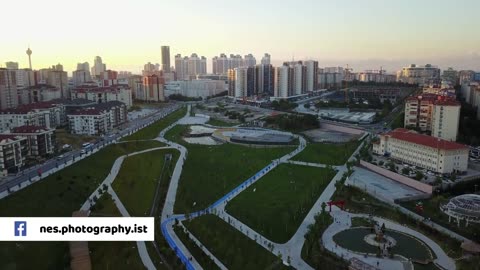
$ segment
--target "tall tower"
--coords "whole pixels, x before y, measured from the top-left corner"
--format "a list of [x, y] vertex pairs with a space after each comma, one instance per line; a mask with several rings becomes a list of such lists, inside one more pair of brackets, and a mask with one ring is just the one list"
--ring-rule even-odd
[[28, 56], [29, 60], [29, 66], [30, 70], [32, 70], [31, 57], [32, 51], [29, 46], [26, 52]]
[[165, 72], [171, 72], [170, 65], [170, 50], [169, 46], [161, 46], [161, 58], [162, 70]]

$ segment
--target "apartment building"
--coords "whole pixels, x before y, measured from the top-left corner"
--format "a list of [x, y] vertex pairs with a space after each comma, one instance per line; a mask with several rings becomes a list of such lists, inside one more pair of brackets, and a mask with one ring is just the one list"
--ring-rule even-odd
[[407, 98], [405, 104], [405, 114], [404, 127], [409, 128], [414, 128], [423, 132], [431, 132], [431, 135], [435, 137], [450, 141], [455, 141], [457, 137], [460, 114], [460, 103], [450, 97], [431, 94], [422, 94], [422, 95]]
[[410, 84], [415, 84], [422, 85], [427, 84], [433, 82], [440, 82], [440, 69], [437, 67], [430, 64], [427, 64], [423, 66], [412, 64], [411, 66], [405, 67], [401, 70], [397, 72], [397, 81]]
[[47, 102], [41, 102], [22, 105], [12, 109], [0, 110], [0, 133], [16, 127], [28, 125], [31, 126], [43, 126], [49, 128], [55, 128], [66, 124], [66, 119], [65, 106], [58, 102], [51, 101]]
[[116, 127], [127, 122], [127, 108], [124, 103], [117, 101], [111, 101], [109, 102], [96, 104], [92, 106], [84, 107], [73, 112], [69, 112], [67, 116], [69, 124], [69, 129], [72, 134], [89, 135], [98, 135], [107, 133]]
[[28, 145], [27, 138], [20, 136], [8, 134], [0, 134], [0, 176], [6, 176], [10, 173], [14, 173], [18, 172], [20, 168], [24, 166], [27, 154], [28, 154]]
[[131, 88], [127, 85], [121, 84], [113, 85], [104, 87], [100, 87], [91, 85], [83, 85], [78, 87], [71, 90], [71, 99], [85, 99], [93, 101], [97, 103], [103, 103], [111, 101], [117, 101], [122, 102], [126, 104], [127, 108], [131, 107], [133, 103], [132, 98], [132, 93]]
[[54, 153], [55, 149], [56, 140], [55, 135], [55, 129], [49, 128], [42, 126], [20, 126], [12, 129], [9, 133], [5, 133], [5, 135], [11, 135], [25, 137], [27, 138], [28, 157], [44, 157]]
[[420, 134], [410, 130], [399, 128], [385, 134], [380, 135], [380, 140], [373, 143], [373, 153], [380, 155], [389, 156], [394, 159], [441, 174], [457, 173], [466, 171], [468, 166], [468, 160], [469, 148], [464, 145], [442, 139]]

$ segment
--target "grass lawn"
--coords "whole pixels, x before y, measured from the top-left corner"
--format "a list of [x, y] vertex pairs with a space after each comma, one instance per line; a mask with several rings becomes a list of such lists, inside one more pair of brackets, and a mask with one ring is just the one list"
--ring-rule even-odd
[[352, 227], [372, 227], [373, 225], [373, 224], [369, 219], [362, 217], [355, 217], [351, 218]]
[[[91, 254], [92, 269], [145, 269], [145, 268], [139, 256], [137, 248], [136, 242], [110, 241], [104, 242], [92, 241], [88, 243]], [[91, 216], [121, 216], [112, 199], [108, 193], [101, 196], [96, 205], [96, 209], [92, 212]]]
[[[179, 154], [178, 150], [170, 149], [163, 149], [132, 156], [125, 159], [118, 175], [113, 184], [113, 188], [127, 209], [130, 215], [140, 217], [149, 216], [157, 185], [159, 178], [162, 181], [167, 181], [174, 167]], [[172, 154], [172, 161], [165, 163], [165, 155]], [[165, 169], [165, 173], [162, 172], [166, 163], [169, 166]]]
[[168, 115], [162, 119], [156, 122], [151, 125], [140, 130], [135, 133], [128, 136], [122, 138], [122, 141], [143, 140], [149, 139], [153, 139], [157, 137], [161, 131], [171, 124], [175, 122], [186, 114], [188, 108], [184, 107]]
[[226, 211], [268, 239], [278, 243], [285, 243], [292, 237], [305, 217], [325, 188], [334, 176], [336, 172], [331, 169], [295, 165], [291, 164], [281, 164], [258, 181], [229, 202], [226, 207]]
[[[108, 174], [116, 158], [127, 153], [164, 145], [155, 141], [146, 141], [130, 143], [111, 145], [89, 157], [70, 166], [65, 169], [46, 178], [5, 198], [0, 201], [0, 216], [9, 216], [54, 217], [71, 216], [72, 212], [79, 209], [88, 196], [93, 192]], [[1, 242], [0, 247], [0, 269], [62, 269], [69, 266], [68, 244], [64, 242], [22, 242], [17, 244], [13, 242]]]
[[64, 129], [55, 129], [55, 134], [57, 142], [60, 147], [66, 144], [68, 144], [72, 146], [72, 148], [76, 149], [80, 149], [81, 148], [83, 143], [88, 142], [90, 142], [95, 140], [99, 137], [94, 136], [80, 135], [75, 135], [68, 132]]
[[405, 225], [425, 235], [434, 241], [450, 256], [454, 258], [461, 256], [460, 242], [441, 233], [429, 227], [422, 223], [415, 220], [395, 209], [354, 187], [349, 187], [343, 186], [336, 191], [332, 199], [333, 200], [345, 200], [346, 204], [345, 208], [349, 210], [350, 212], [371, 214], [389, 219]]
[[223, 127], [229, 127], [234, 126], [240, 124], [238, 123], [234, 123], [228, 122], [221, 120], [220, 120], [216, 118], [210, 118], [210, 120], [205, 124], [209, 124], [214, 126]]
[[308, 143], [306, 148], [292, 159], [307, 162], [326, 164], [333, 165], [342, 165], [346, 163], [348, 159], [356, 149], [360, 143], [359, 141], [350, 141], [350, 142], [343, 144], [312, 143]]
[[249, 238], [241, 233], [224, 221], [216, 216], [212, 215], [205, 215], [187, 222], [183, 222], [187, 229], [221, 261], [228, 269], [235, 270], [237, 269], [242, 270], [246, 269], [250, 270], [263, 269], [287, 269], [280, 261], [277, 257]]
[[220, 269], [210, 257], [199, 247], [197, 245], [192, 239], [191, 241], [188, 231], [184, 231], [183, 227], [179, 226], [174, 226], [174, 229], [175, 233], [184, 245], [185, 245], [192, 255], [198, 262], [202, 267], [202, 268], [212, 270]]
[[342, 259], [338, 257], [334, 254], [322, 247], [319, 240], [322, 237], [323, 233], [333, 221], [332, 217], [326, 212], [316, 214], [315, 219], [315, 223], [310, 226], [308, 231], [305, 236], [305, 242], [303, 246], [301, 251], [301, 255], [302, 259], [315, 269], [342, 270], [347, 269], [347, 262]]
[[[188, 150], [187, 158], [184, 165], [179, 184], [174, 211], [177, 213], [187, 213], [203, 209], [217, 200], [270, 163], [274, 159], [278, 158], [294, 150], [294, 147], [268, 148], [255, 148], [233, 144], [225, 144], [212, 146], [189, 144], [183, 141], [181, 142]], [[176, 126], [168, 133], [166, 137], [177, 141], [181, 140], [180, 135], [188, 126]]]

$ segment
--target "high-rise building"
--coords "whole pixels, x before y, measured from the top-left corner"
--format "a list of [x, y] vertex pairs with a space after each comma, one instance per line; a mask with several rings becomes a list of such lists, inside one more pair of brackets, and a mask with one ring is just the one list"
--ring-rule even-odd
[[161, 76], [162, 72], [158, 69], [158, 65], [153, 64], [149, 62], [148, 63], [144, 65], [144, 70], [143, 68], [142, 75], [145, 76], [154, 75]]
[[421, 131], [430, 132], [432, 136], [446, 140], [455, 141], [457, 137], [460, 114], [460, 103], [454, 99], [446, 96], [440, 96], [432, 94], [424, 94], [414, 97], [410, 97], [406, 99], [405, 108], [405, 118], [404, 126], [406, 127], [415, 128]]
[[308, 60], [309, 61], [305, 61], [306, 71], [306, 81], [307, 79], [306, 86], [306, 91], [311, 92], [312, 92], [318, 89], [318, 61]]
[[143, 79], [143, 92], [141, 95], [137, 95], [137, 99], [145, 101], [150, 101], [154, 102], [165, 101], [164, 90], [164, 83], [163, 79], [155, 75], [150, 75], [152, 76], [144, 76]]
[[417, 84], [422, 85], [432, 83], [440, 83], [440, 69], [436, 67], [429, 64], [422, 66], [413, 64], [408, 67], [405, 67], [401, 70], [397, 72], [397, 81], [410, 84]]
[[236, 77], [236, 73], [234, 69], [229, 69], [227, 73], [228, 83], [228, 96], [233, 97], [235, 94], [235, 89]]
[[104, 72], [106, 69], [106, 63], [105, 65], [102, 61], [102, 59], [100, 56], [96, 56], [94, 60], [94, 66], [93, 64], [91, 75], [95, 77], [99, 77], [103, 71]]
[[291, 80], [291, 76], [290, 67], [286, 65], [281, 65], [283, 66], [277, 67], [275, 68], [274, 75], [274, 96], [277, 97], [285, 98], [289, 96], [290, 96], [292, 91], [290, 82]]
[[253, 67], [243, 67], [239, 68], [235, 68], [235, 97], [238, 98], [253, 96], [254, 95], [256, 91], [255, 86], [256, 88], [255, 77], [255, 68]]
[[202, 75], [207, 73], [207, 67], [206, 58], [203, 56], [199, 57], [195, 52], [189, 57], [183, 57], [183, 59], [179, 53], [175, 57], [175, 69], [177, 77], [177, 80], [188, 80], [195, 79], [197, 75]]
[[55, 65], [57, 66], [52, 66], [52, 68], [48, 70], [47, 69], [47, 73], [46, 84], [51, 85], [55, 87], [61, 91], [61, 97], [63, 98], [67, 98], [71, 95], [69, 95], [68, 86], [68, 76], [66, 71], [63, 71], [63, 66], [59, 64]]
[[161, 46], [162, 59], [161, 60], [162, 67], [160, 68], [166, 73], [167, 73], [171, 72], [170, 59], [170, 50], [169, 46]]
[[458, 71], [454, 70], [453, 68], [449, 67], [448, 69], [443, 71], [442, 78], [442, 79], [447, 81], [454, 85], [458, 83]]
[[257, 95], [266, 95], [273, 96], [274, 94], [274, 69], [272, 65], [268, 64], [259, 64], [261, 65], [256, 65], [256, 85]]
[[458, 72], [459, 84], [462, 85], [465, 83], [468, 83], [473, 81], [474, 80], [475, 72], [471, 70], [462, 70]]
[[11, 70], [3, 68], [0, 68], [0, 108], [1, 110], [18, 107], [17, 87], [16, 76], [15, 70]]
[[19, 67], [18, 62], [13, 62], [9, 61], [11, 62], [6, 62], [5, 64], [7, 69], [15, 70], [19, 69]]
[[271, 55], [267, 53], [265, 53], [261, 60], [261, 64], [264, 65], [270, 65], [271, 63]]
[[87, 71], [90, 72], [90, 67], [88, 62], [83, 62], [85, 63], [77, 63], [77, 70]]
[[242, 66], [249, 67], [254, 67], [256, 65], [256, 61], [255, 57], [251, 54], [249, 54], [244, 56], [244, 65]]

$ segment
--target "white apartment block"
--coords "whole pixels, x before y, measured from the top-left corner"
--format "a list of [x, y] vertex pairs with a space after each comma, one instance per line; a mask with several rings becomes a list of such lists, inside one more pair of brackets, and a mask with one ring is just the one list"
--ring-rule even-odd
[[105, 87], [101, 87], [85, 85], [76, 88], [71, 90], [71, 99], [85, 99], [97, 102], [98, 103], [103, 103], [111, 101], [119, 101], [125, 104], [129, 108], [133, 105], [132, 97], [132, 93], [131, 88], [127, 85], [123, 85], [119, 84]]
[[429, 64], [422, 66], [413, 64], [408, 67], [405, 67], [401, 70], [397, 72], [397, 81], [406, 83], [411, 84], [417, 84], [422, 85], [430, 83], [432, 81], [440, 81], [440, 69], [436, 67]]
[[208, 80], [203, 80], [179, 81], [173, 81], [169, 82], [164, 85], [164, 92], [167, 97], [173, 94], [179, 94], [188, 97], [200, 97], [204, 98], [218, 94], [227, 90], [226, 87], [225, 81], [221, 80]]
[[21, 105], [14, 109], [9, 109], [0, 111], [0, 132], [4, 132], [13, 128], [27, 125], [30, 126], [43, 126], [47, 128], [54, 128], [64, 125], [66, 120], [65, 115], [65, 106], [62, 104], [55, 104], [52, 102], [39, 102], [25, 105]]
[[281, 66], [275, 68], [274, 77], [274, 96], [276, 97], [280, 97], [285, 98], [289, 96], [289, 78], [290, 68], [287, 66]]
[[407, 98], [405, 104], [405, 114], [404, 127], [416, 128], [421, 131], [425, 132], [430, 131], [432, 136], [446, 140], [453, 141], [457, 138], [460, 114], [460, 103], [451, 98], [432, 94], [422, 94], [422, 95]]
[[72, 113], [67, 116], [68, 118], [70, 131], [72, 134], [85, 135], [97, 135], [104, 134], [112, 129], [109, 125], [109, 121], [110, 115], [107, 111], [96, 109], [86, 109], [84, 110], [80, 110], [76, 112]]
[[380, 155], [389, 156], [394, 159], [419, 167], [438, 173], [445, 174], [463, 172], [467, 171], [469, 149], [467, 146], [433, 137], [416, 133], [406, 129], [396, 129], [388, 133], [380, 135], [380, 141], [373, 143], [373, 153]]

